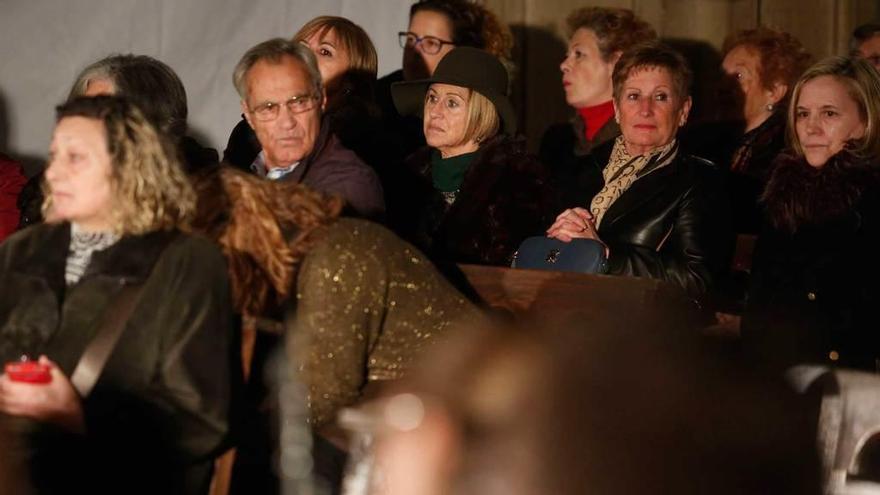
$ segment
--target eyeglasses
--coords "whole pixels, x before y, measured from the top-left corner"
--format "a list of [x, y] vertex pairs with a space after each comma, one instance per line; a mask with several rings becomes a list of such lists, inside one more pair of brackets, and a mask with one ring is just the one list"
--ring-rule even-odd
[[[287, 108], [290, 113], [295, 114], [306, 112], [312, 110], [315, 106], [320, 97], [316, 94], [304, 95], [294, 96], [290, 98], [283, 103]], [[281, 103], [268, 101], [260, 104], [249, 110], [259, 121], [269, 121], [277, 119], [280, 113]]]
[[399, 41], [401, 48], [405, 48], [409, 47], [414, 49], [419, 45], [421, 45], [421, 50], [425, 53], [432, 55], [439, 53], [443, 46], [444, 45], [454, 45], [454, 42], [442, 40], [438, 38], [431, 36], [420, 37], [411, 32], [399, 32]]

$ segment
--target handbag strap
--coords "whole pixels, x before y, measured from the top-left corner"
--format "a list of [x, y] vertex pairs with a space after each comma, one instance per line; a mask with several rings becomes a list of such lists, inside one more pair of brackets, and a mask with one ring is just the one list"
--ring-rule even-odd
[[122, 333], [142, 290], [142, 284], [123, 286], [119, 293], [114, 297], [104, 314], [99, 328], [95, 336], [86, 348], [71, 376], [71, 382], [82, 398], [87, 397], [97, 381], [107, 361]]

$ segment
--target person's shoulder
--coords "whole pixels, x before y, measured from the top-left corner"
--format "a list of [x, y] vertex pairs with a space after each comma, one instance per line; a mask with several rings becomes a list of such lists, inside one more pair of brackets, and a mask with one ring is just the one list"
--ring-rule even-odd
[[687, 153], [682, 153], [680, 156], [681, 163], [685, 166], [697, 170], [712, 170], [716, 171], [720, 169], [713, 161], [698, 155]]
[[362, 169], [364, 168], [372, 170], [354, 151], [344, 145], [343, 143], [335, 133], [330, 133], [326, 145], [316, 157], [313, 164], [321, 166], [333, 164], [333, 167], [343, 167], [353, 169]]
[[41, 222], [20, 230], [16, 232], [3, 241], [2, 246], [13, 246], [19, 247], [38, 246], [43, 243], [49, 242], [52, 238], [57, 236], [69, 228], [69, 224], [65, 223], [51, 223]]
[[209, 268], [225, 267], [225, 260], [219, 246], [213, 241], [201, 235], [174, 230], [157, 234], [167, 239], [167, 244], [162, 257], [168, 260], [176, 260], [193, 266]]
[[68, 241], [69, 223], [37, 223], [14, 233], [0, 243], [0, 263], [7, 265], [13, 260], [23, 261], [27, 259], [39, 259], [53, 247]]
[[509, 175], [544, 177], [547, 173], [538, 156], [528, 152], [525, 138], [521, 136], [501, 135], [486, 143], [481, 150], [479, 162], [490, 167], [501, 167], [502, 173]]
[[321, 244], [325, 250], [348, 249], [352, 246], [362, 244], [372, 246], [389, 242], [389, 239], [395, 237], [393, 233], [385, 227], [375, 222], [358, 218], [346, 217], [340, 217], [330, 224], [324, 227], [320, 237], [315, 246]]

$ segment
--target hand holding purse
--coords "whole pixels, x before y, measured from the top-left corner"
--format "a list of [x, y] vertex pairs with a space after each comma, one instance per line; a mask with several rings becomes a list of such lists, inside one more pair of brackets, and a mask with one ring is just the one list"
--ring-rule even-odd
[[513, 258], [512, 268], [520, 268], [596, 274], [606, 273], [607, 267], [606, 250], [603, 244], [593, 239], [579, 238], [574, 239], [570, 242], [564, 242], [557, 239], [543, 236], [534, 236], [528, 238], [521, 243]]

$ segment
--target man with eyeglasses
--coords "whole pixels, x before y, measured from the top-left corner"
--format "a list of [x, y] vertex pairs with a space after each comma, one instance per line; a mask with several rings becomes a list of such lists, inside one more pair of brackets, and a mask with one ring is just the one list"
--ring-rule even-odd
[[330, 132], [328, 122], [322, 122], [322, 112], [326, 100], [319, 71], [313, 54], [307, 46], [277, 38], [262, 43], [248, 50], [236, 66], [233, 77], [235, 86], [241, 98], [242, 112], [259, 140], [262, 150], [250, 168], [252, 172], [271, 180], [296, 181], [321, 192], [339, 195], [345, 200], [351, 213], [364, 218], [383, 219], [385, 208], [382, 189], [377, 174], [352, 151], [344, 147], [335, 135]]
[[854, 30], [851, 42], [852, 51], [852, 55], [865, 59], [880, 71], [880, 24], [876, 23], [865, 24], [858, 27]]

